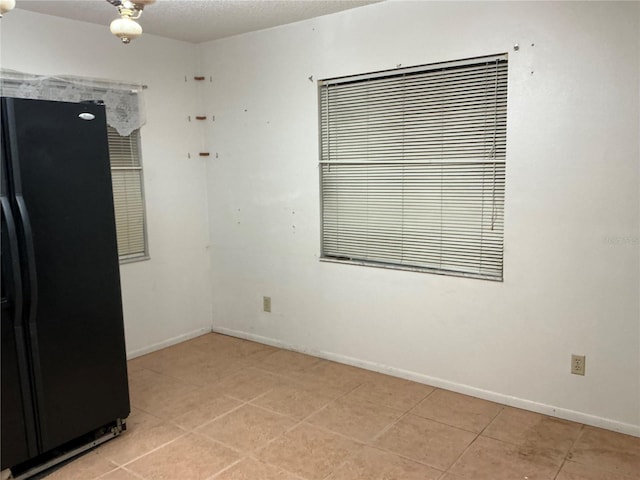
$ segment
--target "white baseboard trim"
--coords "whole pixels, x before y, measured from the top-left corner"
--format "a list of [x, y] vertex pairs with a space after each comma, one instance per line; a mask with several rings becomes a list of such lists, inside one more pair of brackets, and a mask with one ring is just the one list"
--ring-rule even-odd
[[640, 425], [634, 425], [563, 408], [556, 407], [528, 400], [449, 381], [411, 371], [405, 370], [330, 352], [316, 350], [301, 346], [293, 345], [276, 339], [214, 325], [212, 331], [218, 333], [254, 341], [265, 344], [314, 356], [333, 361], [409, 380], [491, 401], [498, 403], [592, 426], [640, 437]]
[[211, 327], [204, 327], [199, 329], [183, 334], [158, 342], [148, 346], [127, 352], [127, 358], [128, 360], [171, 346], [208, 333], [212, 331]]

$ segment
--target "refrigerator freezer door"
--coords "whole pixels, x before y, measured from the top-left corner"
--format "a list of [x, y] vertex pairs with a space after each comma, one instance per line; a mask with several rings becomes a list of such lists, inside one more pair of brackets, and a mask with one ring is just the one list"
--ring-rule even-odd
[[[0, 197], [1, 219], [0, 229], [1, 243], [0, 257], [1, 277], [0, 281], [1, 291], [0, 341], [1, 367], [0, 377], [1, 381], [0, 394], [1, 405], [0, 418], [1, 431], [0, 448], [0, 471], [32, 457], [38, 453], [37, 436], [34, 418], [34, 409], [30, 378], [28, 359], [24, 337], [24, 326], [22, 313], [24, 304], [17, 230], [11, 200], [12, 196], [8, 176], [7, 164], [8, 160], [7, 142], [3, 141], [0, 147]], [[7, 123], [3, 101], [1, 107], [2, 120], [0, 125], [3, 129]]]
[[[37, 306], [26, 312], [33, 366], [42, 452], [47, 451], [116, 419], [128, 417], [129, 407], [121, 298], [114, 215], [104, 109], [97, 105], [10, 99], [6, 101], [13, 118], [9, 123], [11, 152], [11, 176], [22, 220], [21, 230], [25, 244], [34, 246], [22, 272], [29, 287], [28, 295], [37, 298]], [[83, 121], [78, 114], [90, 112], [96, 117], [92, 122]]]

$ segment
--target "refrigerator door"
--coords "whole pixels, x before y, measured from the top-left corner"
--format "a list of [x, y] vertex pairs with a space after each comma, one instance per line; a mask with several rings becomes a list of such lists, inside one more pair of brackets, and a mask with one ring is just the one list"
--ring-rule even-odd
[[24, 338], [24, 327], [22, 321], [22, 310], [24, 303], [20, 267], [20, 257], [15, 220], [12, 209], [6, 166], [6, 156], [2, 150], [0, 157], [1, 175], [0, 196], [1, 222], [0, 226], [1, 246], [0, 262], [1, 274], [0, 284], [1, 288], [0, 346], [1, 410], [0, 414], [1, 432], [0, 471], [33, 457], [38, 452], [36, 436], [28, 360]]
[[[19, 226], [26, 253], [23, 268], [23, 277], [30, 304], [25, 313], [28, 331], [42, 453], [129, 414], [129, 404], [118, 259], [104, 108], [97, 105], [15, 99], [6, 99], [10, 152], [10, 172], [19, 213]], [[83, 120], [82, 113], [92, 113], [94, 120]]]

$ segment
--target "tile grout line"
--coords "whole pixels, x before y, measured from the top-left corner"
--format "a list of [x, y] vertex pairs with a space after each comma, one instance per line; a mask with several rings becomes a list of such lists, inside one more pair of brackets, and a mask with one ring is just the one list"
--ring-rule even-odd
[[236, 447], [216, 439], [208, 436], [204, 434], [195, 432], [194, 434], [205, 439], [210, 441], [234, 452], [240, 455], [241, 458], [247, 457], [248, 453]]
[[239, 458], [239, 459], [220, 470], [212, 475], [206, 478], [205, 480], [213, 480], [221, 475], [225, 472], [229, 470], [243, 461], [247, 458], [249, 458], [247, 456], [243, 456]]
[[[451, 425], [440, 420], [425, 417], [415, 414], [410, 411], [405, 414], [410, 415], [426, 421], [432, 422], [451, 428], [464, 432], [476, 435], [480, 435], [479, 433], [457, 426]], [[487, 437], [490, 438], [492, 437]]]
[[[229, 367], [233, 367], [233, 365], [237, 365], [237, 367], [216, 378], [213, 383], [217, 383], [238, 372], [248, 368], [254, 368], [255, 366], [250, 364], [238, 365], [241, 362], [250, 360], [253, 355], [257, 355], [259, 351], [252, 354], [238, 356], [237, 358], [233, 358], [233, 360]], [[162, 371], [159, 367], [153, 365], [140, 368], [134, 371], [149, 371], [180, 382], [194, 387], [203, 388], [211, 385], [209, 384], [199, 384], [191, 382], [187, 382], [180, 378], [171, 374]], [[212, 353], [210, 351], [198, 348], [198, 346], [194, 346], [199, 352], [206, 355]], [[222, 350], [228, 350], [232, 351], [232, 347], [226, 347]], [[153, 352], [146, 355], [152, 355], [158, 352]], [[165, 348], [168, 349], [172, 348], [174, 346], [170, 346]], [[161, 352], [166, 349], [158, 351]]]
[[554, 477], [554, 480], [556, 480], [562, 470], [568, 459], [568, 458], [576, 444], [578, 442], [582, 435], [585, 429], [585, 425], [583, 423], [578, 434], [572, 443], [566, 454], [564, 455], [563, 460]]
[[[148, 455], [149, 454], [154, 452], [180, 439], [185, 437], [192, 432], [184, 431], [184, 433], [175, 438], [156, 447], [128, 461], [121, 464], [116, 462], [120, 466], [118, 467], [124, 468], [128, 466], [132, 463]], [[111, 460], [109, 457], [104, 456], [104, 458]]]
[[[329, 432], [340, 435], [350, 440], [355, 440], [359, 443], [361, 443], [354, 451], [349, 453], [343, 461], [329, 472], [328, 474], [324, 476], [322, 480], [325, 480], [331, 476], [334, 472], [338, 470], [355, 456], [359, 452], [365, 447], [370, 445], [368, 442], [362, 442], [361, 440], [353, 439], [345, 435], [326, 429]], [[366, 384], [365, 382], [359, 385], [343, 395], [337, 398], [333, 403], [344, 398], [357, 390]], [[305, 424], [318, 428], [325, 430], [323, 427], [306, 422], [312, 415], [310, 415], [305, 419]], [[314, 413], [319, 413], [332, 404], [330, 403], [322, 409]]]
[[370, 441], [371, 445], [390, 430], [409, 414], [410, 414], [410, 410], [405, 412], [402, 415], [385, 427], [379, 432], [375, 435], [374, 435]]
[[[498, 412], [497, 412], [479, 433], [476, 433], [476, 436], [449, 466], [445, 471], [445, 474], [450, 472], [453, 467], [457, 464], [462, 457], [476, 442], [483, 434], [488, 427], [493, 424], [498, 417], [504, 410], [505, 406], [501, 404], [496, 404], [501, 406]], [[491, 438], [490, 436], [485, 438]], [[470, 433], [475, 433], [474, 431]]]
[[[452, 428], [476, 435], [473, 439], [456, 458], [447, 469], [443, 471], [443, 475], [449, 472], [450, 470], [466, 452], [476, 441], [484, 431], [495, 419], [502, 411], [503, 407], [500, 410], [483, 429], [480, 433], [470, 431], [457, 427], [435, 420], [419, 416], [411, 411], [416, 407], [413, 407], [394, 422], [377, 434], [369, 445], [371, 446], [406, 459], [415, 462], [425, 465], [438, 471], [442, 471], [440, 469], [427, 463], [391, 450], [380, 445], [376, 445], [372, 442], [375, 442], [404, 418], [409, 415], [422, 419], [434, 422], [447, 427]], [[425, 399], [433, 393], [432, 392], [426, 396]], [[508, 444], [510, 443], [504, 442], [502, 442]], [[420, 403], [425, 400], [423, 399]]]
[[[505, 406], [501, 404], [496, 404], [501, 406], [498, 411], [485, 426], [480, 432], [469, 432], [477, 435], [457, 457], [445, 471], [447, 473], [457, 464], [462, 457], [476, 442], [483, 434], [488, 427], [494, 423], [497, 418], [504, 410]], [[490, 436], [486, 438], [491, 438]]]
[[479, 432], [475, 437], [462, 451], [449, 466], [445, 469], [445, 474], [450, 472], [453, 467], [457, 464], [464, 455], [471, 447], [477, 441], [481, 434]]
[[[430, 468], [443, 473], [447, 471], [443, 471], [439, 468], [432, 465], [421, 460], [416, 459], [405, 454], [399, 452], [393, 451], [383, 446], [372, 443], [368, 443], [365, 445], [371, 448], [377, 449], [381, 451], [401, 458]], [[391, 425], [384, 429], [384, 434], [385, 432], [398, 422], [393, 422]], [[372, 442], [376, 441], [383, 434], [381, 433], [378, 435], [376, 435], [375, 440], [372, 440]], [[411, 414], [407, 411], [401, 418], [405, 416]], [[400, 419], [397, 420], [400, 421]]]
[[277, 411], [265, 406], [257, 404], [251, 403], [248, 405], [279, 415], [293, 420], [298, 423], [302, 422], [308, 418], [323, 410], [333, 402], [333, 400], [318, 409], [305, 416], [301, 419], [281, 412]]
[[195, 433], [200, 433], [197, 430], [217, 420], [234, 412], [247, 405], [248, 405], [248, 402], [244, 402], [241, 400], [234, 397], [229, 397], [229, 398], [243, 402], [238, 405], [211, 419], [193, 428], [188, 430], [189, 431]]
[[[304, 477], [288, 470], [285, 468], [268, 462], [259, 458], [253, 454], [246, 456], [246, 459], [252, 460], [258, 463], [260, 463], [277, 470], [280, 472], [284, 472], [289, 474], [299, 480], [309, 480]], [[252, 453], [256, 453], [255, 451]]]
[[[252, 455], [256, 450], [261, 449], [288, 431], [296, 426], [297, 424], [294, 425], [283, 433], [275, 437], [263, 445], [252, 450], [248, 454], [232, 446], [207, 435], [196, 431], [197, 430], [213, 422], [246, 406], [268, 410], [256, 405], [250, 404], [251, 400], [243, 401], [234, 397], [230, 397], [238, 400], [242, 402], [241, 404], [229, 411], [220, 415], [215, 418], [200, 425], [193, 430], [193, 433], [196, 433], [217, 443], [227, 448], [229, 448], [243, 455], [242, 458], [246, 458], [246, 455]], [[292, 418], [274, 411], [270, 413], [275, 413], [286, 418]], [[262, 396], [274, 389], [271, 389], [266, 392], [253, 398], [257, 398]]]
[[[98, 475], [92, 477], [92, 480], [99, 480], [122, 468], [119, 465], [114, 468], [108, 471]], [[89, 450], [81, 454], [76, 458], [79, 459], [81, 458], [85, 455], [91, 452], [91, 450]], [[53, 474], [58, 470], [54, 470], [44, 476], [44, 480], [48, 477]], [[64, 465], [60, 467], [59, 467], [59, 471], [63, 469], [65, 465]], [[55, 468], [55, 465], [51, 467], [51, 468]], [[71, 463], [73, 463], [74, 459]], [[115, 462], [110, 462], [113, 463]]]
[[[288, 418], [290, 418], [297, 421], [292, 426], [285, 430], [280, 434], [271, 439], [262, 445], [256, 448], [251, 451], [250, 455], [257, 455], [261, 451], [266, 449], [266, 448], [277, 440], [283, 437], [288, 433], [303, 423], [301, 421], [288, 416], [282, 415]], [[267, 462], [262, 462], [268, 465], [272, 465]], [[278, 468], [282, 470], [282, 468], [274, 465], [273, 466]], [[255, 458], [260, 461], [258, 457]], [[273, 413], [278, 413], [277, 411]], [[249, 404], [249, 402], [246, 403]]]
[[[316, 414], [322, 411], [332, 404], [350, 393], [361, 386], [359, 384], [358, 386], [339, 397], [333, 400], [321, 408], [307, 415], [298, 421], [288, 429], [284, 431], [281, 435], [275, 437], [253, 452], [257, 454], [260, 451], [265, 450], [271, 444], [283, 437], [296, 428], [300, 426], [309, 426], [330, 434], [337, 435], [352, 442], [359, 443], [358, 448], [360, 448], [366, 444], [352, 438], [315, 425], [308, 423], [307, 420]], [[306, 477], [301, 477], [297, 474], [286, 469], [280, 466], [271, 464], [265, 461], [262, 462], [278, 469], [292, 474], [297, 477], [306, 479]], [[331, 471], [325, 476], [324, 475], [323, 480], [330, 476], [334, 471], [345, 463], [349, 458], [353, 456], [353, 453], [350, 453], [345, 461]], [[287, 416], [287, 418], [293, 418], [288, 416]]]
[[[201, 436], [211, 440], [225, 447], [233, 450], [245, 456], [254, 454], [266, 447], [271, 443], [276, 440], [283, 436], [298, 425], [298, 423], [294, 423], [292, 426], [287, 429], [283, 430], [283, 432], [275, 436], [266, 442], [246, 451], [238, 449], [238, 448], [215, 438], [203, 433], [197, 432], [193, 432]], [[284, 417], [288, 419], [292, 418], [280, 414], [279, 415]], [[269, 412], [272, 413], [278, 413], [276, 412]]]
[[553, 480], [557, 480], [557, 479], [560, 474], [566, 462], [566, 458], [564, 458], [561, 463], [558, 469], [553, 478]]
[[129, 469], [124, 467], [119, 467], [123, 470], [140, 479], [145, 480], [145, 478], [141, 475]]

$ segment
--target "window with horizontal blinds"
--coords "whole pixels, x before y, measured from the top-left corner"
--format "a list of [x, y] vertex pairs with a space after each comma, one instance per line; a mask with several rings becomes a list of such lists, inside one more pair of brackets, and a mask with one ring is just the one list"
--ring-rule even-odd
[[507, 55], [500, 55], [455, 62], [319, 81], [322, 258], [328, 260], [502, 280], [506, 145]]
[[147, 250], [142, 170], [140, 150], [139, 130], [134, 130], [129, 136], [121, 136], [113, 127], [108, 126], [108, 138], [111, 167], [117, 237], [119, 256], [121, 261], [130, 261], [148, 256]]

